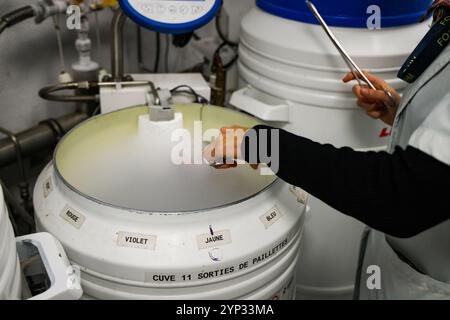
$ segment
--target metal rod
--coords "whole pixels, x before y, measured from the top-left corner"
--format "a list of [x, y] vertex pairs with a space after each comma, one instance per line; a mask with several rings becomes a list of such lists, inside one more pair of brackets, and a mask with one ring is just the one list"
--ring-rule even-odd
[[[369, 86], [371, 89], [376, 90], [376, 88], [371, 82], [365, 75], [359, 67], [353, 60], [342, 46], [338, 40], [328, 26], [318, 11], [314, 4], [307, 0], [306, 3], [323, 28], [330, 39], [340, 53], [344, 60], [346, 60], [347, 65], [350, 63], [358, 72], [363, 79]], [[351, 69], [352, 72], [352, 68]]]
[[111, 31], [112, 35], [111, 50], [111, 68], [113, 80], [120, 82], [124, 77], [124, 59], [123, 36], [124, 26], [127, 18], [123, 11], [118, 9], [113, 17]]
[[5, 199], [11, 206], [13, 209], [15, 214], [19, 217], [32, 229], [34, 228], [35, 224], [33, 217], [19, 204], [14, 196], [6, 186], [3, 182], [4, 181], [0, 180], [0, 186], [2, 187]]
[[[361, 86], [360, 77], [366, 82], [369, 87], [374, 90], [378, 90], [373, 84], [367, 77], [362, 70], [354, 61], [346, 51], [328, 26], [320, 14], [317, 9], [311, 1], [307, 0], [306, 3], [325, 31], [328, 36], [340, 54], [347, 65], [360, 86]], [[384, 92], [389, 99], [389, 103], [383, 103], [388, 107], [396, 107], [397, 103], [391, 92], [387, 90], [383, 89]], [[359, 78], [352, 67], [353, 66], [359, 74]]]
[[345, 59], [344, 60], [345, 62], [353, 75], [355, 79], [358, 83], [358, 85], [362, 87], [362, 83], [360, 79], [353, 69], [350, 63], [350, 62]]
[[[122, 83], [121, 81], [121, 86], [125, 87], [128, 86], [137, 86], [148, 85], [150, 81], [123, 81]], [[117, 83], [115, 82], [99, 82], [98, 85], [100, 87], [113, 87], [117, 85]]]
[[60, 60], [61, 68], [62, 71], [66, 71], [67, 70], [66, 67], [64, 51], [63, 43], [61, 33], [60, 25], [59, 20], [59, 16], [55, 16], [57, 15], [53, 16], [54, 27], [56, 35], [58, 47], [58, 51]]

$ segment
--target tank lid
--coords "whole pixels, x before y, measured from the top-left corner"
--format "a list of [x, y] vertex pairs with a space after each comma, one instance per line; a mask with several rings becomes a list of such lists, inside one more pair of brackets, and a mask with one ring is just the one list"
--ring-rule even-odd
[[[333, 0], [318, 0], [312, 1], [326, 21], [331, 26], [342, 27], [363, 28], [367, 27], [367, 19], [375, 13], [369, 7], [375, 5], [380, 8], [381, 16], [381, 28], [400, 26], [417, 23], [419, 19], [425, 12], [431, 3], [431, 0], [412, 0], [408, 1], [400, 0], [343, 0], [339, 1]], [[303, 0], [296, 1], [288, 0], [257, 0], [256, 2], [258, 7], [267, 12], [283, 18], [314, 24], [318, 24], [315, 18], [311, 13]]]

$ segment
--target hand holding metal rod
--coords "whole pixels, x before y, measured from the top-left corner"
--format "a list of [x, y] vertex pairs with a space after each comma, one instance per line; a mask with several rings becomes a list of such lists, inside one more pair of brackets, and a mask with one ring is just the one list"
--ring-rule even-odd
[[[362, 85], [360, 78], [373, 90], [378, 90], [367, 77], [358, 65], [356, 64], [343, 47], [328, 26], [318, 11], [314, 4], [307, 0], [306, 3], [309, 8], [313, 14], [317, 19], [324, 30], [340, 54], [352, 73], [355, 78], [358, 82], [361, 87]], [[397, 104], [392, 94], [388, 91], [383, 89], [383, 90], [389, 99], [389, 103], [385, 103], [386, 107], [391, 108], [395, 108]]]

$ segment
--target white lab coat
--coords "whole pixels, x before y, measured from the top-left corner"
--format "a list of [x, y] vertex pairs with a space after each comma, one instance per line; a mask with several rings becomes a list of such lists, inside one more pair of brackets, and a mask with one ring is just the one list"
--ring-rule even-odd
[[[388, 236], [372, 229], [365, 235], [361, 248], [359, 272], [357, 283], [357, 298], [362, 299], [450, 299], [450, 219], [410, 239], [401, 239]], [[405, 90], [392, 130], [391, 144], [388, 151], [393, 152], [396, 145], [405, 148], [409, 145], [418, 149], [444, 163], [450, 166], [450, 46], [447, 47], [419, 78]], [[377, 280], [374, 276], [379, 271], [381, 283], [381, 288], [376, 288]], [[421, 199], [419, 194], [414, 197], [419, 201], [433, 201], [433, 199]], [[374, 270], [368, 266], [376, 266], [380, 269]], [[367, 280], [372, 289], [367, 288]], [[402, 260], [397, 253], [401, 254]]]

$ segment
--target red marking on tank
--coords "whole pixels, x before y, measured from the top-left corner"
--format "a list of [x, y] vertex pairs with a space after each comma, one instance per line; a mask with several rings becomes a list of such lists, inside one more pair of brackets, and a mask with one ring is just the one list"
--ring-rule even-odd
[[379, 136], [381, 138], [387, 137], [391, 135], [391, 130], [388, 128], [383, 128], [380, 133]]

